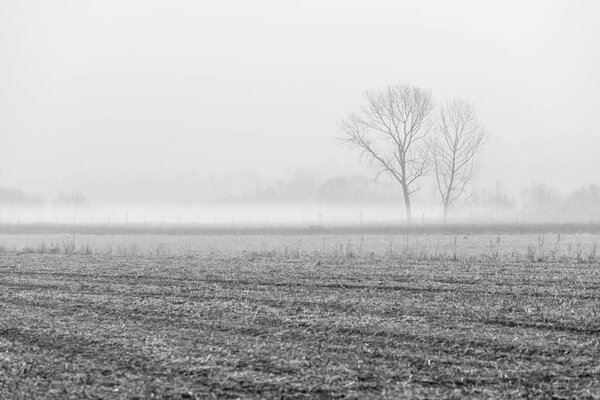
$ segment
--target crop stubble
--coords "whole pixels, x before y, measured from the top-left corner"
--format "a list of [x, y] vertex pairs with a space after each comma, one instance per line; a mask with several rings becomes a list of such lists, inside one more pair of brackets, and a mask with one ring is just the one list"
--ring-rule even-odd
[[306, 398], [489, 397], [566, 397], [597, 398], [600, 394], [600, 264], [561, 261], [539, 262], [483, 259], [414, 261], [369, 255], [345, 258], [322, 254], [277, 254], [243, 253], [217, 256], [141, 256], [33, 254], [2, 254], [0, 263], [0, 398]]

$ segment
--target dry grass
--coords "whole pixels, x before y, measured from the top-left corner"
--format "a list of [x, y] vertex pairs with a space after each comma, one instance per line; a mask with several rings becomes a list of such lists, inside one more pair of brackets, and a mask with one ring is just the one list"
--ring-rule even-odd
[[552, 262], [596, 262], [600, 257], [600, 234], [554, 234], [454, 235], [436, 234], [418, 235], [380, 234], [301, 234], [267, 235], [246, 233], [239, 235], [130, 235], [0, 234], [0, 254], [116, 255], [121, 256], [193, 257], [274, 256], [297, 258], [303, 255], [334, 258], [341, 260], [369, 257], [373, 259], [402, 259], [406, 261], [456, 261], [460, 260]]
[[510, 258], [510, 243], [487, 236], [478, 242], [476, 256], [452, 257], [452, 237], [445, 257], [409, 258], [399, 250], [386, 251], [384, 240], [379, 251], [368, 251], [365, 242], [352, 239], [351, 251], [343, 243], [341, 253], [319, 250], [316, 244], [298, 246], [289, 241], [289, 251], [269, 249], [203, 252], [125, 255], [89, 254], [6, 251], [0, 258], [0, 398], [123, 398], [417, 398], [447, 397], [464, 398], [600, 398], [600, 266], [596, 260], [577, 261], [576, 256], [550, 258], [548, 241], [543, 243], [544, 259], [528, 259], [526, 247], [521, 258]]

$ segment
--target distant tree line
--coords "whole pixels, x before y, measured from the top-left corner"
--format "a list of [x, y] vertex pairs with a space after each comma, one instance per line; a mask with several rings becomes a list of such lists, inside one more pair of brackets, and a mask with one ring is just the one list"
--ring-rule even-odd
[[256, 191], [248, 200], [259, 202], [281, 202], [335, 204], [361, 204], [396, 203], [401, 200], [401, 196], [396, 187], [386, 182], [377, 182], [370, 178], [362, 175], [352, 175], [348, 176], [336, 176], [323, 180], [307, 177], [302, 178], [294, 177], [290, 181], [281, 180], [268, 186], [263, 190]]
[[0, 205], [5, 206], [21, 207], [28, 206], [42, 206], [50, 204], [52, 205], [69, 206], [85, 206], [89, 204], [88, 199], [82, 193], [76, 192], [61, 194], [54, 198], [49, 200], [38, 194], [28, 194], [20, 189], [12, 187], [6, 187], [0, 186]]
[[[288, 177], [269, 181], [255, 176], [250, 184], [233, 187], [240, 179], [220, 180], [224, 190], [217, 187], [211, 192], [185, 192], [186, 188], [190, 190], [197, 188], [193, 182], [178, 187], [178, 192], [162, 194], [170, 202], [203, 203], [218, 203], [303, 204], [350, 205], [397, 204], [402, 201], [402, 192], [392, 181], [383, 179], [378, 180], [362, 175], [339, 175], [321, 179], [309, 169], [298, 169]], [[509, 191], [502, 184], [498, 183], [489, 189], [479, 188], [470, 199], [469, 204], [475, 210], [483, 210], [514, 215], [516, 211], [524, 211], [528, 217], [542, 220], [558, 216], [582, 221], [600, 218], [600, 186], [592, 184], [563, 192], [543, 184], [534, 184], [516, 191]], [[66, 193], [47, 199], [40, 195], [24, 193], [21, 189], [0, 186], [0, 207], [35, 207], [48, 206], [83, 207], [91, 204], [87, 197], [79, 192]], [[433, 202], [426, 203], [428, 197], [427, 193], [423, 193], [419, 200], [428, 207], [433, 207]], [[206, 182], [217, 182], [217, 179], [207, 178]], [[137, 198], [124, 200], [136, 202]]]
[[562, 192], [544, 184], [537, 183], [522, 189], [516, 193], [510, 194], [498, 183], [493, 190], [481, 192], [473, 201], [474, 205], [499, 210], [511, 210], [518, 209], [524, 211], [530, 219], [550, 219], [561, 216], [567, 219], [584, 221], [597, 219], [600, 215], [600, 187], [596, 184], [590, 184], [566, 192]]
[[0, 187], [0, 204], [5, 205], [42, 205], [44, 202], [44, 198], [39, 195], [31, 195], [27, 194], [21, 190], [16, 188], [10, 187]]

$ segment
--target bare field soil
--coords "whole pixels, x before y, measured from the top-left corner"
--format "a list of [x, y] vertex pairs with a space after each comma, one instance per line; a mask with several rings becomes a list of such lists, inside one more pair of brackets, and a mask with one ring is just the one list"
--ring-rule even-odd
[[229, 255], [135, 255], [18, 253], [6, 252], [0, 255], [0, 399], [10, 399], [283, 398], [600, 398], [600, 266], [597, 261], [512, 259], [496, 257], [416, 260], [392, 256], [340, 254], [243, 252]]

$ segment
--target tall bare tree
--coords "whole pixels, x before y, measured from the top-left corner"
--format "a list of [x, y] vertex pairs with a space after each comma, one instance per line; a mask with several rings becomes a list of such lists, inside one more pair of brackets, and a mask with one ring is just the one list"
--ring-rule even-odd
[[467, 188], [475, 176], [475, 157], [482, 147], [486, 139], [485, 129], [479, 121], [474, 108], [469, 104], [461, 100], [452, 100], [439, 107], [436, 120], [437, 134], [431, 143], [436, 181], [443, 208], [443, 220], [447, 219], [449, 209], [454, 202], [466, 194]]
[[410, 195], [419, 189], [417, 183], [428, 171], [430, 164], [426, 139], [432, 127], [433, 105], [430, 92], [419, 88], [406, 85], [393, 85], [380, 92], [366, 92], [365, 97], [366, 103], [359, 113], [353, 113], [341, 121], [341, 129], [345, 132], [341, 140], [360, 151], [362, 155], [378, 168], [377, 176], [386, 173], [401, 185], [408, 223], [412, 218]]

